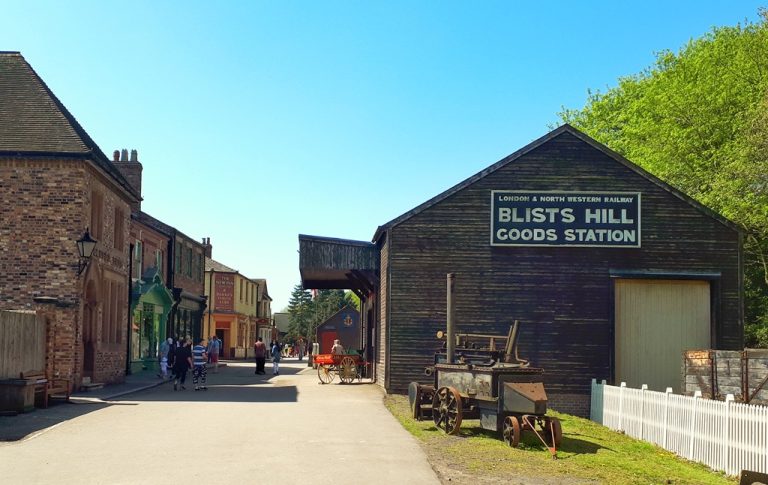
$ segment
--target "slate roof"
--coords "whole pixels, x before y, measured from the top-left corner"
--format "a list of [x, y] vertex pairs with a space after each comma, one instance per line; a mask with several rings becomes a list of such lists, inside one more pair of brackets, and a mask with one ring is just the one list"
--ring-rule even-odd
[[136, 200], [140, 200], [140, 196], [111, 162], [72, 115], [47, 86], [19, 52], [10, 52], [0, 51], [0, 154], [16, 156], [46, 156], [88, 158], [109, 175]]
[[238, 271], [229, 267], [210, 258], [206, 257], [205, 260], [205, 271], [209, 271], [213, 270], [217, 272], [222, 272], [239, 273]]

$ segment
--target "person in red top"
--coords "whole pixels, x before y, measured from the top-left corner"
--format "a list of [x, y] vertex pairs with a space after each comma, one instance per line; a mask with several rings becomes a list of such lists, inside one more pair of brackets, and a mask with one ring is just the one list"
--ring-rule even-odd
[[262, 341], [262, 337], [258, 337], [254, 345], [254, 354], [256, 363], [256, 367], [255, 374], [265, 374], [265, 364], [267, 351], [266, 344]]

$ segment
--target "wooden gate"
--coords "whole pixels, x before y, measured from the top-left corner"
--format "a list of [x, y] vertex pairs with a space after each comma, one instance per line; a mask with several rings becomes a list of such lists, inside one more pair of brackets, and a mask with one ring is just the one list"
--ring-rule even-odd
[[45, 371], [46, 322], [44, 318], [31, 311], [0, 311], [0, 379], [19, 378], [20, 372], [35, 371]]

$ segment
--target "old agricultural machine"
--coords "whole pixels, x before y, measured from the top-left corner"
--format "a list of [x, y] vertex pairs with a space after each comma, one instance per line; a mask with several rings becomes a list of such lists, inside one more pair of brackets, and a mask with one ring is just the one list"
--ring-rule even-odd
[[449, 434], [458, 433], [463, 419], [479, 419], [482, 428], [499, 432], [506, 443], [513, 448], [518, 446], [522, 432], [532, 432], [547, 447], [554, 458], [562, 439], [562, 429], [560, 421], [554, 417], [547, 416], [547, 396], [542, 381], [543, 369], [531, 367], [528, 361], [519, 358], [517, 354], [519, 323], [515, 320], [507, 336], [464, 333], [458, 333], [454, 331], [453, 302], [454, 274], [448, 274], [448, 317], [447, 334], [438, 331], [438, 338], [445, 338], [445, 352], [436, 352], [434, 365], [427, 368], [424, 372], [434, 378], [434, 385], [423, 385], [413, 381], [409, 386], [409, 400], [414, 418], [418, 420], [431, 418], [437, 427]]

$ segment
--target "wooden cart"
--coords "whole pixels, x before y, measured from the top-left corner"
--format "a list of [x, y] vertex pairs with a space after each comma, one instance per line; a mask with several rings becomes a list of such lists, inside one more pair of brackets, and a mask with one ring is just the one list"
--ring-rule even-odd
[[317, 365], [317, 370], [319, 379], [322, 384], [330, 384], [338, 374], [340, 382], [346, 384], [351, 383], [356, 379], [361, 380], [366, 370], [367, 364], [359, 354], [319, 354], [314, 356], [314, 361]]

